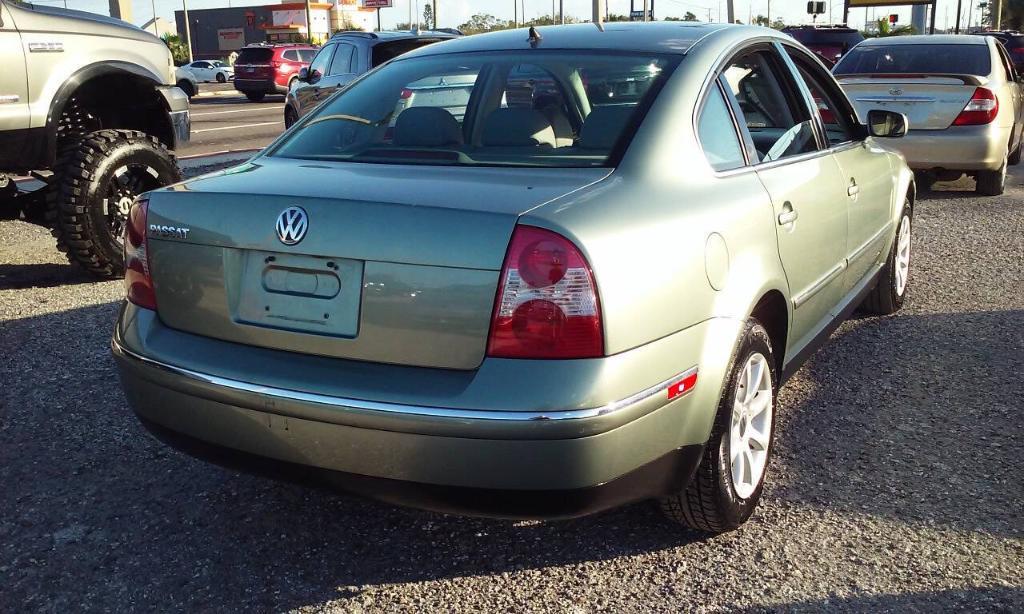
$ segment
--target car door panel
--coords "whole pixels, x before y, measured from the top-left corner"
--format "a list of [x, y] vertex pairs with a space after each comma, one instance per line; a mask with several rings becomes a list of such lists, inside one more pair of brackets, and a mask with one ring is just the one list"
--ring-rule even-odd
[[848, 293], [855, 289], [863, 277], [872, 273], [884, 256], [882, 252], [888, 244], [892, 229], [892, 209], [897, 188], [888, 153], [870, 138], [865, 142], [834, 150], [832, 156], [841, 174], [841, 179], [847, 187], [848, 237], [846, 258], [848, 265], [845, 288]]

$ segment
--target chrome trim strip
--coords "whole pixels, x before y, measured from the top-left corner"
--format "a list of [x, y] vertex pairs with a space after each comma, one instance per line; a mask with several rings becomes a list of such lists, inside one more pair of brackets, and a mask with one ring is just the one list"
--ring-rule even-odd
[[11, 95], [0, 95], [0, 104], [11, 104], [20, 102], [20, 95], [15, 94]]
[[829, 284], [832, 280], [846, 269], [848, 264], [847, 260], [844, 258], [841, 262], [837, 263], [833, 268], [807, 288], [792, 298], [793, 308], [798, 308], [809, 300], [816, 294]]
[[936, 98], [924, 96], [892, 96], [888, 97], [880, 96], [878, 97], [864, 97], [855, 99], [859, 102], [876, 103], [931, 103], [936, 101]]
[[64, 50], [63, 42], [29, 42], [27, 45], [29, 53], [62, 53]]
[[893, 226], [891, 219], [887, 224], [865, 242], [854, 250], [847, 258], [848, 262], [851, 262], [856, 260], [875, 242]]
[[[666, 380], [628, 397], [595, 408], [541, 412], [477, 410], [421, 406], [346, 398], [260, 385], [198, 372], [145, 357], [122, 346], [115, 337], [111, 342], [112, 352], [117, 356], [131, 359], [157, 369], [206, 384], [241, 392], [344, 409], [352, 409], [375, 412], [467, 420], [507, 421], [512, 422], [551, 420], [576, 420], [593, 418], [610, 414], [645, 400], [668, 389], [672, 385], [698, 372], [698, 366], [693, 367]], [[685, 396], [695, 388], [694, 386], [672, 399], [674, 401]]]

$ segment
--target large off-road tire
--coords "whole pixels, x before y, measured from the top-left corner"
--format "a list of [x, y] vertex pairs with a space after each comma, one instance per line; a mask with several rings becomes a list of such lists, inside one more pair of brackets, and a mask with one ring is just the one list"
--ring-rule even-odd
[[1004, 160], [1001, 168], [993, 171], [978, 171], [976, 178], [976, 193], [986, 196], [997, 196], [1004, 193], [1007, 174], [1007, 160]]
[[245, 92], [246, 97], [252, 102], [262, 102], [266, 95], [264, 92]]
[[885, 315], [891, 314], [902, 308], [909, 285], [912, 239], [912, 212], [909, 199], [904, 202], [904, 207], [890, 253], [884, 266], [880, 273], [875, 287], [861, 305], [862, 310], [872, 314]]
[[736, 529], [751, 516], [760, 498], [771, 455], [778, 376], [770, 338], [763, 326], [755, 320], [749, 320], [745, 327], [725, 384], [712, 429], [699, 466], [690, 484], [681, 492], [664, 497], [661, 501], [662, 510], [670, 519], [702, 531], [718, 533]]
[[159, 140], [142, 132], [126, 130], [100, 130], [85, 135], [62, 146], [54, 172], [54, 182], [48, 194], [46, 217], [61, 250], [66, 252], [68, 259], [99, 278], [112, 278], [122, 276], [124, 271], [123, 246], [123, 232], [129, 208], [135, 197], [144, 192], [182, 180], [173, 156]]

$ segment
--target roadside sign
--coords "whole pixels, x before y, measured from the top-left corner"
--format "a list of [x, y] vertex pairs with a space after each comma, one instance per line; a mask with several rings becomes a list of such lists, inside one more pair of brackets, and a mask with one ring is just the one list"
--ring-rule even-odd
[[[633, 10], [630, 14], [631, 21], [643, 21], [644, 10]], [[653, 21], [653, 9], [648, 10], [648, 21]]]
[[392, 8], [393, 4], [393, 0], [363, 0], [363, 8], [374, 8], [378, 9], [383, 8]]

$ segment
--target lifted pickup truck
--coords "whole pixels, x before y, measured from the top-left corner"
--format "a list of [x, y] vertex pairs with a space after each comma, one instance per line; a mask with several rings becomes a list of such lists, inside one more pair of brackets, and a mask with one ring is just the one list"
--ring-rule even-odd
[[[175, 69], [168, 47], [158, 38], [123, 21], [85, 12], [39, 6], [12, 0], [0, 0], [0, 145], [0, 218], [21, 218], [50, 228], [67, 257], [97, 277], [108, 278], [124, 275], [123, 231], [131, 203], [138, 194], [182, 179], [172, 151], [190, 138], [189, 97], [176, 86]], [[45, 183], [43, 188], [30, 192], [20, 191], [13, 177], [28, 174]]]

